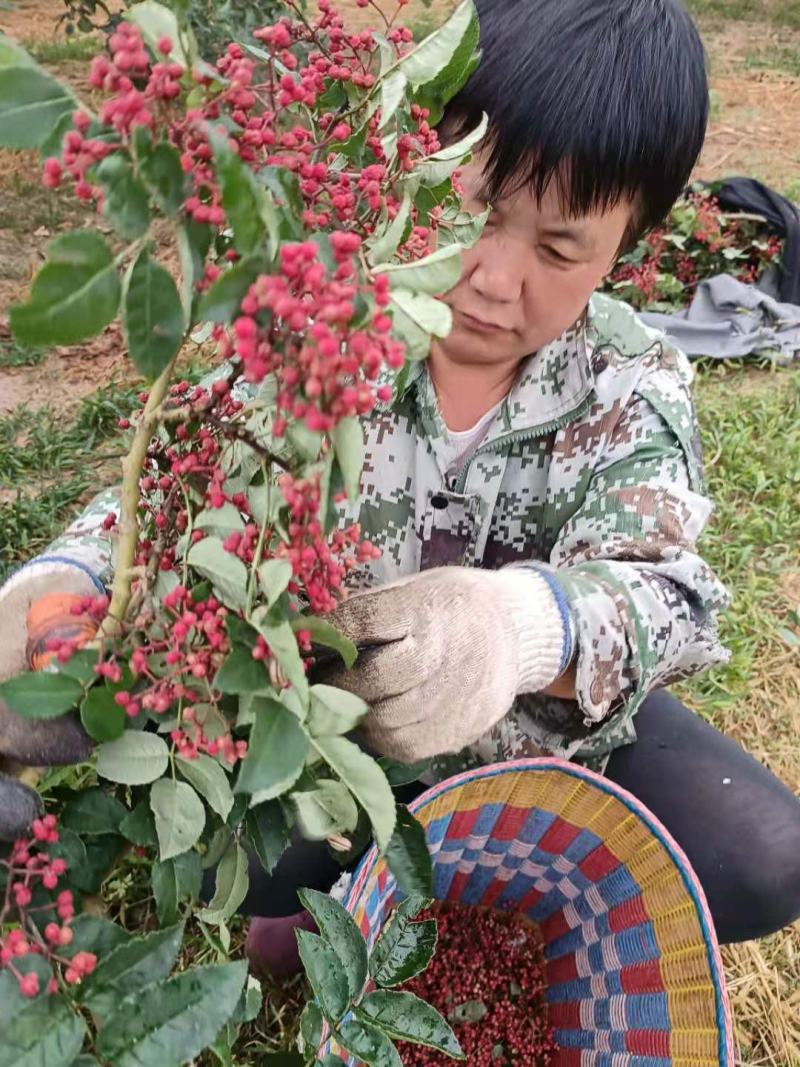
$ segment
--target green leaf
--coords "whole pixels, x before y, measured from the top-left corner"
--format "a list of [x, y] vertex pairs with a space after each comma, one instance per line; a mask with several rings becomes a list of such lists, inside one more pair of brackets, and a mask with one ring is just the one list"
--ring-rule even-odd
[[345, 690], [322, 684], [317, 684], [310, 687], [310, 705], [307, 725], [312, 737], [327, 735], [339, 735], [349, 733], [361, 721], [368, 711], [368, 706], [361, 698]]
[[395, 824], [395, 805], [392, 791], [384, 774], [377, 762], [344, 737], [320, 736], [313, 739], [313, 746], [335, 771], [369, 815], [379, 849], [385, 849], [391, 840]]
[[[318, 1005], [310, 1000], [306, 1005], [300, 1017], [300, 1033], [303, 1044], [302, 1052], [306, 1055], [312, 1055], [316, 1053], [322, 1038], [324, 1019]], [[306, 1064], [305, 1057], [301, 1063]]]
[[155, 820], [160, 852], [161, 861], [177, 856], [191, 848], [202, 834], [205, 824], [205, 812], [202, 802], [193, 788], [185, 783], [163, 778], [153, 784], [150, 795], [150, 801]]
[[129, 933], [116, 923], [104, 917], [84, 913], [72, 919], [71, 926], [73, 934], [73, 939], [70, 946], [70, 952], [85, 951], [95, 954], [99, 959], [103, 959], [119, 946], [129, 940]]
[[447, 68], [475, 17], [475, 10], [472, 0], [463, 0], [444, 24], [423, 40], [400, 61], [399, 68], [415, 89], [432, 81]]
[[249, 839], [267, 873], [272, 874], [278, 862], [288, 846], [290, 838], [290, 829], [282, 806], [278, 800], [270, 800], [250, 809], [245, 817], [245, 828]]
[[316, 780], [314, 789], [293, 792], [292, 799], [297, 808], [298, 820], [305, 837], [310, 840], [323, 840], [335, 833], [354, 830], [358, 822], [358, 808], [349, 791], [341, 782], [325, 778]]
[[[179, 153], [173, 146], [163, 141], [155, 145], [141, 138], [137, 143], [137, 155], [141, 180], [161, 210], [167, 214], [174, 214], [181, 209], [185, 196], [185, 176], [181, 166]], [[146, 129], [143, 127], [136, 127], [134, 133]]]
[[80, 792], [73, 796], [64, 807], [60, 820], [61, 825], [83, 835], [93, 836], [119, 832], [121, 824], [127, 814], [126, 807], [115, 797], [110, 795], [100, 788], [92, 788]]
[[200, 893], [202, 876], [201, 859], [198, 853], [190, 851], [165, 861], [154, 863], [151, 873], [151, 883], [156, 903], [156, 910], [160, 926], [165, 927], [173, 925], [179, 921], [179, 907], [182, 902], [196, 900]]
[[127, 940], [114, 949], [76, 989], [81, 1001], [87, 1005], [92, 1012], [108, 1020], [121, 1000], [166, 977], [170, 972], [180, 950], [183, 937], [183, 926], [175, 926], [170, 928]]
[[402, 1067], [400, 1056], [390, 1039], [375, 1027], [357, 1020], [349, 1020], [341, 1026], [337, 1037], [338, 1043], [368, 1067]]
[[377, 990], [368, 994], [356, 1009], [356, 1017], [377, 1027], [390, 1038], [407, 1041], [435, 1049], [457, 1059], [465, 1058], [455, 1034], [450, 1026], [436, 1009], [410, 992], [400, 991]]
[[264, 606], [255, 610], [249, 620], [263, 637], [286, 677], [292, 683], [304, 707], [308, 702], [309, 688], [304, 666], [298, 647], [294, 631], [288, 621], [285, 620], [276, 625], [272, 625], [265, 621], [268, 609]]
[[128, 785], [140, 785], [152, 782], [164, 773], [168, 765], [169, 749], [164, 739], [156, 734], [140, 731], [128, 730], [118, 739], [101, 745], [98, 749], [97, 773], [108, 780]]
[[434, 296], [446, 293], [458, 283], [462, 269], [460, 248], [455, 244], [437, 250], [425, 258], [406, 264], [380, 264], [373, 269], [377, 273], [383, 273], [387, 275], [392, 286], [418, 293], [426, 293]]
[[187, 555], [188, 564], [199, 573], [211, 581], [215, 591], [227, 606], [239, 610], [244, 610], [246, 603], [246, 595], [248, 576], [247, 569], [241, 559], [224, 549], [222, 541], [215, 537], [208, 537], [194, 544]]
[[98, 685], [89, 690], [81, 704], [80, 711], [81, 720], [85, 730], [95, 741], [102, 742], [113, 741], [124, 733], [126, 716], [123, 708], [115, 702], [113, 690], [106, 685]]
[[0, 145], [5, 148], [17, 149], [38, 148], [48, 137], [65, 114], [71, 114], [79, 105], [77, 98], [66, 88], [34, 64], [26, 64], [0, 68]]
[[105, 157], [94, 169], [94, 177], [104, 190], [103, 214], [110, 222], [121, 238], [128, 240], [134, 240], [146, 233], [150, 223], [150, 214], [147, 190], [135, 176], [129, 159], [121, 152], [114, 152]]
[[212, 128], [209, 135], [214, 153], [217, 175], [222, 191], [222, 202], [227, 220], [233, 231], [235, 248], [242, 255], [249, 255], [261, 249], [266, 235], [266, 225], [264, 217], [267, 201], [266, 189], [259, 185], [251, 169], [243, 162], [238, 153], [229, 143], [226, 137]]
[[371, 976], [379, 986], [398, 986], [426, 969], [435, 951], [437, 938], [436, 920], [430, 919], [419, 922], [411, 921], [427, 903], [423, 898], [408, 898], [397, 907], [384, 927], [370, 955], [369, 970]]
[[341, 420], [330, 433], [336, 457], [342, 472], [349, 500], [352, 504], [358, 502], [361, 476], [365, 452], [363, 433], [360, 421], [357, 416], [350, 416]]
[[10, 317], [11, 327], [17, 339], [33, 347], [74, 344], [100, 333], [116, 317], [120, 300], [120, 284], [110, 249], [100, 234], [93, 231], [75, 231], [55, 238], [48, 246], [48, 260], [33, 280], [29, 302], [11, 307]]
[[297, 928], [295, 932], [300, 956], [307, 978], [323, 1013], [332, 1024], [337, 1023], [349, 1008], [348, 981], [343, 971], [343, 964], [334, 948], [316, 934]]
[[178, 246], [182, 283], [182, 300], [186, 320], [192, 324], [196, 321], [195, 310], [198, 298], [195, 288], [196, 284], [203, 277], [206, 257], [211, 243], [212, 231], [208, 224], [196, 222], [192, 219], [186, 219], [177, 229]]
[[389, 757], [380, 757], [378, 761], [392, 787], [398, 787], [421, 780], [422, 775], [429, 771], [431, 761], [427, 759], [410, 764], [401, 763]]
[[258, 577], [259, 585], [267, 600], [267, 606], [271, 608], [286, 589], [292, 578], [293, 570], [291, 563], [287, 560], [279, 559], [270, 559], [259, 565], [258, 570]]
[[247, 856], [244, 850], [235, 840], [231, 841], [217, 868], [214, 896], [208, 906], [198, 913], [198, 918], [210, 924], [218, 925], [228, 920], [237, 910], [246, 896], [249, 887], [248, 864]]
[[451, 177], [454, 171], [461, 166], [474, 147], [484, 137], [488, 124], [488, 118], [485, 112], [478, 126], [460, 140], [444, 147], [426, 158], [416, 166], [413, 177], [426, 188], [435, 188]]
[[232, 1025], [255, 1021], [264, 1006], [264, 995], [260, 981], [250, 974], [236, 1010], [231, 1020]]
[[170, 54], [170, 62], [177, 62], [188, 69], [199, 54], [192, 30], [186, 25], [180, 26], [175, 13], [166, 6], [151, 0], [141, 0], [131, 6], [125, 14], [125, 18], [137, 25], [141, 31], [145, 43], [158, 55], [157, 47], [159, 39], [164, 36], [169, 37], [173, 44], [173, 48]]
[[[407, 335], [404, 331], [405, 321], [409, 320], [416, 329], [426, 336], [433, 334], [438, 337], [447, 337], [452, 329], [452, 313], [450, 308], [441, 301], [427, 294], [403, 289], [395, 289], [390, 295], [390, 306], [395, 324], [405, 339]], [[411, 343], [415, 345], [413, 356], [417, 357], [418, 345], [412, 333]], [[405, 320], [401, 316], [405, 316]]]
[[200, 301], [197, 313], [199, 320], [226, 323], [236, 316], [242, 302], [250, 287], [264, 268], [265, 264], [261, 257], [246, 258], [226, 269], [203, 295]]
[[177, 353], [183, 341], [185, 329], [184, 313], [177, 287], [170, 273], [150, 257], [149, 253], [145, 248], [126, 273], [123, 297], [123, 324], [126, 342], [130, 356], [140, 373], [150, 380], [157, 378]]
[[31, 55], [14, 41], [0, 33], [0, 69], [4, 69], [8, 67], [36, 67], [36, 63]]
[[157, 841], [154, 819], [147, 800], [141, 800], [135, 807], [121, 822], [119, 826], [119, 832], [130, 842], [141, 847], [156, 847]]
[[272, 687], [263, 662], [253, 659], [250, 648], [235, 644], [214, 678], [214, 687], [224, 693], [233, 694], [245, 694], [263, 691]]
[[100, 1032], [97, 1042], [97, 1051], [113, 1067], [177, 1067], [199, 1055], [214, 1039], [236, 1009], [247, 975], [246, 962], [190, 968], [177, 976], [153, 985], [122, 1002]]
[[[84, 1021], [63, 996], [42, 994], [34, 999], [23, 998], [19, 991], [17, 979], [6, 969], [0, 971], [0, 1030], [2, 1037], [0, 1044], [0, 1067], [70, 1067], [81, 1049], [86, 1029]], [[41, 974], [40, 981], [42, 988], [46, 985]]]
[[401, 69], [394, 69], [381, 80], [381, 90], [380, 95], [381, 117], [379, 129], [383, 130], [396, 113], [404, 98], [408, 84], [408, 79]]
[[80, 890], [82, 893], [95, 894], [99, 892], [103, 881], [116, 861], [125, 843], [120, 835], [112, 834], [105, 834], [84, 838], [85, 857], [79, 867], [70, 867], [68, 871], [68, 879], [72, 888]]
[[203, 510], [195, 517], [194, 528], [222, 537], [227, 537], [231, 532], [244, 532], [245, 524], [240, 512], [233, 504], [227, 502], [220, 508], [208, 508]]
[[269, 697], [256, 696], [253, 701], [255, 720], [250, 735], [247, 754], [242, 762], [234, 792], [258, 795], [259, 803], [279, 796], [290, 788], [298, 778], [303, 769], [309, 745], [308, 739], [296, 716], [281, 703]]
[[351, 669], [357, 658], [358, 650], [354, 642], [348, 638], [329, 622], [317, 616], [299, 616], [292, 621], [292, 628], [295, 632], [306, 630], [310, 633], [312, 643], [332, 648], [339, 652], [347, 669]]
[[370, 263], [380, 263], [388, 260], [394, 255], [402, 238], [409, 220], [413, 201], [410, 195], [405, 193], [402, 203], [393, 220], [389, 222], [384, 231], [372, 239], [369, 248], [369, 255]]
[[47, 719], [62, 716], [77, 705], [84, 689], [79, 682], [61, 674], [34, 672], [25, 672], [0, 684], [0, 697], [14, 714], [28, 719]]
[[199, 754], [196, 759], [188, 760], [179, 757], [176, 761], [176, 767], [185, 778], [192, 784], [199, 794], [205, 798], [212, 810], [219, 814], [222, 819], [226, 819], [233, 805], [233, 797], [228, 776], [217, 761], [205, 754]]
[[404, 805], [397, 805], [395, 830], [385, 854], [391, 873], [395, 878], [401, 891], [407, 896], [428, 896], [432, 895], [433, 879], [433, 866], [423, 827]]
[[298, 894], [300, 901], [314, 919], [321, 934], [331, 945], [340, 959], [347, 978], [350, 1000], [354, 1000], [360, 996], [367, 979], [368, 971], [368, 956], [366, 943], [354, 920], [340, 903], [329, 895], [310, 889], [302, 889]]

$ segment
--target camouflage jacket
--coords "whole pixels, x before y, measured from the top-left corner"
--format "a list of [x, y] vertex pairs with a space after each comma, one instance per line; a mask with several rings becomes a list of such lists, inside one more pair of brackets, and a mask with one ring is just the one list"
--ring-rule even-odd
[[[438, 778], [474, 761], [489, 762], [544, 752], [602, 767], [612, 749], [635, 740], [634, 716], [647, 692], [727, 660], [716, 631], [716, 615], [728, 600], [725, 590], [694, 548], [712, 508], [705, 496], [697, 425], [690, 393], [691, 371], [686, 357], [641, 323], [628, 306], [598, 294], [591, 301], [585, 321], [523, 363], [516, 384], [500, 408], [485, 439], [455, 480], [448, 478], [447, 436], [424, 360], [414, 366], [391, 403], [376, 410], [365, 422], [366, 453], [360, 506], [342, 520], [359, 519], [366, 535], [382, 549], [382, 558], [355, 572], [354, 583], [368, 588], [432, 566], [455, 565], [495, 568], [512, 564], [548, 569], [566, 593], [576, 634], [577, 702], [536, 695], [519, 697], [506, 718], [469, 753], [437, 763]], [[112, 551], [100, 524], [117, 499], [113, 489], [100, 495], [44, 555], [79, 562], [104, 581], [110, 574]]]

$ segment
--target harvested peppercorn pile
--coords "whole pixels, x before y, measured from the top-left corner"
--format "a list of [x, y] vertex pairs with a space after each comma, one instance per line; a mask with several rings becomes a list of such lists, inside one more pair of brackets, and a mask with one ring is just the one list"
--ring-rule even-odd
[[[507, 912], [448, 903], [434, 905], [427, 917], [435, 917], [439, 926], [436, 952], [427, 970], [402, 987], [434, 1005], [451, 1023], [462, 1046], [469, 1067], [547, 1067], [556, 1048], [547, 1022], [543, 944], [536, 928], [521, 917]], [[454, 1062], [442, 1053], [406, 1043], [397, 1043], [405, 1067], [446, 1067]]]

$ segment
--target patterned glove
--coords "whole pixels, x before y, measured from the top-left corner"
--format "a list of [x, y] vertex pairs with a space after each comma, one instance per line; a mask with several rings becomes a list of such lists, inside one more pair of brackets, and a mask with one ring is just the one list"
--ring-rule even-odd
[[370, 591], [353, 594], [327, 618], [363, 649], [352, 672], [339, 668], [325, 674], [325, 681], [356, 693], [371, 706], [362, 730], [370, 747], [404, 762], [460, 751], [488, 732], [510, 709], [517, 694], [539, 691], [549, 686], [566, 669], [572, 654], [571, 624], [563, 595], [553, 577], [526, 567], [509, 567], [494, 571], [445, 566]]
[[[58, 563], [38, 563], [19, 572], [0, 590], [0, 682], [30, 668], [44, 666], [46, 641], [52, 636], [85, 640], [92, 636], [95, 626], [90, 620], [72, 615], [70, 609], [77, 599], [99, 592], [93, 580], [80, 569]], [[14, 715], [0, 697], [0, 767], [12, 769], [7, 761], [34, 766], [75, 763], [85, 760], [91, 750], [91, 742], [74, 715], [51, 720], [27, 720]], [[41, 806], [37, 794], [21, 782], [0, 773], [0, 840], [12, 840], [24, 833]]]

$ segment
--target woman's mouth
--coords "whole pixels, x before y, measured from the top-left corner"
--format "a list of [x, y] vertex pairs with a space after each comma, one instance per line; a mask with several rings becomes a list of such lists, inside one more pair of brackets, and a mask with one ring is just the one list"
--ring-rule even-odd
[[467, 328], [476, 332], [485, 333], [493, 333], [504, 332], [506, 328], [476, 317], [460, 310], [457, 310], [457, 314], [463, 321]]

